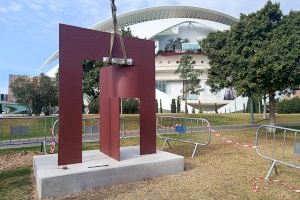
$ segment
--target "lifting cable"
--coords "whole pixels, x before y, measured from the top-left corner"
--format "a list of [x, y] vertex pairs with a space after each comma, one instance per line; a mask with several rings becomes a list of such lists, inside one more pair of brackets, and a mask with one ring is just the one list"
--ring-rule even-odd
[[[108, 60], [109, 64], [112, 64], [112, 52], [115, 41], [115, 36], [118, 35], [119, 37], [122, 52], [124, 61], [122, 64], [126, 65], [130, 65], [128, 62], [126, 50], [123, 38], [118, 26], [116, 13], [117, 9], [114, 0], [110, 0], [111, 2], [112, 19], [113, 21], [113, 33], [111, 34], [110, 47], [109, 56]], [[117, 63], [115, 64], [119, 64], [121, 63]]]

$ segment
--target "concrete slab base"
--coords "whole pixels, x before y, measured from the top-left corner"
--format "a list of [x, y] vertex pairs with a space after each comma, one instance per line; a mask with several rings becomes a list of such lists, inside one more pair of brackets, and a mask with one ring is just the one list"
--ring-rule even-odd
[[84, 151], [83, 154], [83, 162], [81, 163], [62, 166], [57, 166], [57, 154], [36, 156], [33, 157], [33, 164], [37, 190], [39, 198], [44, 198], [48, 197], [61, 196], [71, 193], [107, 187], [117, 184], [126, 183], [143, 179], [176, 174], [184, 171], [184, 157], [159, 150], [156, 154], [139, 155], [139, 147], [135, 146], [136, 147], [125, 147], [121, 148], [121, 161], [115, 160], [102, 153], [98, 150]]

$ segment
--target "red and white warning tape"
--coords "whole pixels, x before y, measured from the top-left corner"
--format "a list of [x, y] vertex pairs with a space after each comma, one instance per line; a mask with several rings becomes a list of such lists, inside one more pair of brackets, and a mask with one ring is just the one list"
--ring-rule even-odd
[[214, 135], [215, 136], [218, 138], [220, 138], [223, 142], [224, 140], [224, 143], [230, 144], [234, 144], [244, 147], [251, 148], [255, 148], [258, 146], [256, 146], [252, 143], [246, 144], [242, 144], [238, 142], [234, 141], [230, 139], [228, 139], [224, 137], [222, 137], [222, 135], [218, 132], [214, 130], [211, 127], [210, 129], [211, 131]]
[[[234, 141], [221, 136], [222, 135], [218, 132], [212, 129], [211, 130], [216, 137], [219, 138], [225, 142], [225, 143], [230, 144], [235, 144], [240, 146], [250, 148], [254, 148], [258, 147], [253, 144], [254, 143], [250, 144], [242, 144], [238, 142], [234, 142]], [[297, 189], [297, 187], [288, 185], [280, 180], [270, 178], [269, 180], [273, 182], [271, 183], [276, 183], [281, 185], [285, 187], [287, 189], [295, 192], [300, 193], [300, 189]], [[259, 191], [259, 188], [257, 184], [257, 181], [262, 181], [265, 179], [262, 177], [258, 177], [260, 178], [255, 177], [257, 178], [251, 178], [250, 180], [253, 187], [252, 189], [254, 193]]]
[[[300, 189], [296, 189], [298, 188], [294, 186], [291, 186], [287, 184], [280, 180], [276, 179], [269, 178], [269, 181], [271, 181], [267, 183], [274, 183], [278, 185], [282, 186], [291, 191], [298, 193], [300, 193]], [[264, 180], [264, 178], [262, 177], [254, 177], [256, 178], [251, 178], [250, 181], [253, 187], [253, 189], [252, 187], [253, 192], [258, 192], [259, 190], [259, 188], [257, 184], [257, 181], [263, 182]]]
[[55, 134], [53, 129], [52, 128], [50, 129], [51, 135], [51, 139], [50, 148], [50, 152], [51, 154], [55, 153], [55, 147], [57, 143], [58, 145], [58, 138]]

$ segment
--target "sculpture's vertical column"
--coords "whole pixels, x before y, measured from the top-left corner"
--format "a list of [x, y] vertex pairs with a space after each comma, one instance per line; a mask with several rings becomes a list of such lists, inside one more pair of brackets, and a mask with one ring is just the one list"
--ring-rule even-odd
[[69, 45], [71, 41], [68, 38], [68, 31], [60, 26], [59, 33], [59, 50], [60, 48], [59, 57], [59, 144], [58, 165], [62, 165], [69, 164], [78, 163], [82, 162], [82, 108], [83, 104], [82, 99], [82, 68], [80, 58], [80, 56], [75, 56], [78, 55], [75, 49], [71, 49]]
[[109, 66], [101, 69], [100, 88], [100, 104], [99, 102], [100, 108], [100, 143], [101, 151], [117, 160], [120, 160], [120, 98], [117, 96], [112, 96], [115, 90], [115, 86], [113, 76], [113, 70], [114, 66]]

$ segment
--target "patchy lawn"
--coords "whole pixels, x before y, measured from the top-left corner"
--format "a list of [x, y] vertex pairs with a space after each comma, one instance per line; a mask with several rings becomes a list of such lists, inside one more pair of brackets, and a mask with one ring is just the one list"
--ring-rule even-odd
[[[224, 131], [220, 131], [221, 137], [213, 137], [212, 143], [205, 147], [200, 147], [198, 153], [194, 159], [190, 158], [193, 149], [193, 145], [171, 142], [172, 148], [165, 150], [185, 156], [185, 171], [181, 174], [114, 186], [106, 189], [101, 189], [68, 196], [59, 199], [64, 200], [95, 199], [118, 199], [122, 200], [133, 199], [164, 199], [168, 200], [173, 199], [262, 199], [300, 199], [300, 193], [292, 192], [293, 187], [300, 189], [300, 171], [281, 165], [278, 166], [279, 175], [272, 174], [272, 178], [281, 181], [277, 182], [272, 181], [266, 182], [260, 179], [254, 181], [254, 178], [259, 178], [265, 176], [270, 166], [270, 161], [265, 160], [258, 156], [253, 148], [246, 147], [236, 144], [250, 144], [254, 139], [255, 133], [253, 129], [242, 129], [244, 130]], [[6, 168], [0, 173], [0, 195], [1, 199], [32, 199], [35, 193], [31, 177], [31, 157], [39, 151], [38, 147], [35, 149], [23, 150], [12, 150], [4, 154], [0, 153], [0, 158], [6, 161], [0, 164], [5, 166], [7, 162], [13, 162], [12, 167]], [[122, 139], [122, 146], [134, 145], [138, 144], [138, 139]], [[86, 144], [83, 149], [93, 149], [98, 148], [98, 144]], [[224, 143], [223, 137], [232, 140], [231, 144]], [[258, 185], [258, 191], [254, 192], [254, 185]], [[161, 147], [161, 141], [158, 141], [158, 148]], [[17, 159], [24, 160], [24, 162], [16, 162]], [[26, 150], [26, 154], [22, 153]]]

